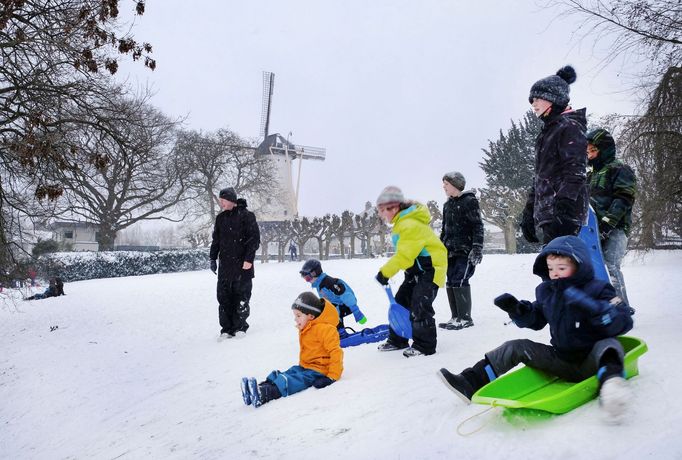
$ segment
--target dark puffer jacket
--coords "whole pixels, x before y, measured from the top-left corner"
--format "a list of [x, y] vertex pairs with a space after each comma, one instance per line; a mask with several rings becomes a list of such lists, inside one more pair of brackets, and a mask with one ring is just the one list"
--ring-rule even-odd
[[[633, 323], [629, 308], [624, 302], [617, 302], [615, 289], [608, 282], [595, 279], [591, 260], [586, 245], [576, 236], [562, 236], [551, 241], [536, 258], [533, 269], [534, 273], [542, 278], [543, 282], [536, 288], [536, 302], [521, 301], [525, 306], [526, 313], [519, 315], [509, 315], [518, 326], [539, 330], [549, 323], [552, 344], [561, 358], [570, 361], [577, 362], [584, 359], [597, 341], [626, 333], [632, 328]], [[575, 274], [568, 278], [550, 280], [546, 260], [548, 254], [558, 254], [571, 257], [577, 262], [578, 268]], [[564, 292], [571, 286], [580, 290], [589, 297], [595, 300], [596, 310], [589, 312], [568, 303]]]
[[536, 225], [541, 226], [551, 223], [555, 217], [555, 206], [558, 199], [565, 198], [573, 202], [575, 214], [569, 220], [580, 227], [586, 219], [588, 204], [588, 192], [586, 179], [587, 157], [587, 141], [585, 137], [586, 118], [584, 108], [576, 111], [552, 114], [542, 119], [544, 126], [536, 142], [535, 153], [535, 176], [526, 207], [534, 211], [534, 218]]
[[249, 279], [254, 277], [254, 270], [253, 266], [248, 270], [243, 270], [242, 266], [245, 261], [253, 264], [257, 250], [260, 245], [260, 237], [259, 228], [253, 213], [247, 210], [245, 200], [239, 199], [236, 206], [232, 210], [219, 213], [215, 222], [210, 250], [210, 260], [219, 259], [219, 265], [218, 278], [229, 280]]
[[588, 180], [590, 191], [590, 203], [594, 209], [600, 224], [605, 216], [608, 220], [609, 225], [615, 228], [622, 229], [628, 236], [632, 222], [632, 209], [635, 199], [637, 188], [635, 175], [631, 168], [615, 158], [616, 153], [614, 145], [600, 151], [598, 156], [594, 159], [589, 161], [592, 171], [588, 176]]
[[469, 253], [474, 245], [483, 246], [484, 232], [483, 224], [481, 218], [479, 203], [473, 191], [465, 191], [457, 197], [450, 197], [443, 206], [443, 214], [442, 227], [440, 238], [447, 249], [450, 257], [454, 255], [465, 255]]

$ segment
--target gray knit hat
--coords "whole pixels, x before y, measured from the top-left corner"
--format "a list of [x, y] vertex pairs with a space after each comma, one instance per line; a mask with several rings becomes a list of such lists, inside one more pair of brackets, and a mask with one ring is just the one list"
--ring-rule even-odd
[[403, 193], [399, 187], [393, 186], [386, 186], [381, 192], [378, 197], [376, 201], [376, 206], [392, 203], [402, 203], [405, 199]]
[[324, 306], [324, 300], [317, 297], [314, 293], [310, 292], [303, 292], [296, 298], [291, 307], [292, 310], [298, 310], [305, 314], [311, 314], [315, 317], [317, 317], [322, 313]]
[[529, 102], [532, 103], [534, 98], [543, 99], [559, 106], [566, 107], [570, 100], [569, 96], [570, 90], [569, 85], [576, 81], [577, 76], [573, 66], [567, 65], [558, 70], [555, 74], [539, 80], [533, 84], [530, 90], [529, 97]]
[[466, 183], [465, 176], [464, 178], [463, 174], [457, 171], [453, 171], [445, 174], [441, 180], [446, 181], [459, 190], [462, 191], [464, 190]]

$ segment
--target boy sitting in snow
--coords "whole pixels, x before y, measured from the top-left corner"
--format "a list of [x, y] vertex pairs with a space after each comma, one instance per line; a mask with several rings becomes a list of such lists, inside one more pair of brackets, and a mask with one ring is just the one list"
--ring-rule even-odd
[[448, 388], [468, 403], [477, 390], [520, 363], [550, 373], [568, 381], [577, 382], [597, 374], [600, 386], [600, 404], [614, 422], [623, 416], [628, 395], [623, 366], [624, 351], [616, 337], [629, 331], [634, 326], [628, 307], [618, 296], [610, 283], [595, 279], [587, 246], [576, 236], [562, 236], [551, 241], [536, 258], [532, 272], [544, 280], [536, 289], [536, 302], [518, 300], [508, 292], [494, 299], [494, 304], [506, 312], [517, 326], [539, 330], [550, 324], [551, 346], [524, 339], [507, 341], [499, 347], [485, 354], [485, 358], [459, 374], [453, 374], [443, 367], [438, 374]]
[[337, 331], [338, 313], [332, 304], [310, 292], [304, 292], [297, 297], [292, 306], [296, 326], [299, 330], [300, 353], [299, 364], [294, 366], [283, 372], [276, 370], [270, 373], [263, 382], [257, 384], [255, 378], [242, 378], [241, 387], [244, 403], [258, 407], [272, 400], [291, 395], [310, 387], [323, 388], [333, 383], [340, 378], [343, 370], [343, 353]]
[[62, 279], [59, 277], [49, 279], [49, 285], [47, 289], [42, 293], [38, 293], [24, 299], [25, 300], [35, 300], [44, 299], [50, 297], [65, 295], [64, 290], [64, 285]]
[[320, 261], [316, 259], [309, 259], [304, 264], [302, 268], [299, 272], [306, 282], [311, 283], [311, 286], [317, 290], [318, 295], [329, 301], [336, 307], [339, 317], [339, 321], [337, 328], [341, 337], [347, 336], [344, 325], [343, 318], [348, 315], [353, 314], [355, 321], [359, 324], [364, 324], [368, 321], [357, 305], [357, 300], [353, 291], [347, 283], [341, 279], [330, 277], [322, 269]]

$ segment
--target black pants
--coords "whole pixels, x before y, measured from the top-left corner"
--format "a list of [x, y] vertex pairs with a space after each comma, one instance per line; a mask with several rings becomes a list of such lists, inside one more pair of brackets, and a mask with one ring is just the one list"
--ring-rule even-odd
[[[412, 326], [413, 347], [427, 355], [434, 354], [436, 350], [437, 339], [436, 324], [434, 318], [435, 314], [433, 306], [439, 287], [433, 283], [433, 272], [429, 271], [419, 275], [406, 274], [405, 279], [395, 296], [396, 302], [411, 311], [410, 317]], [[406, 345], [408, 340], [397, 335], [390, 327], [388, 341], [397, 345]]]
[[475, 265], [470, 264], [468, 260], [468, 255], [454, 254], [456, 255], [449, 256], [448, 260], [447, 275], [447, 287], [465, 287], [470, 285], [469, 280], [473, 275], [475, 271]]
[[231, 280], [219, 279], [217, 286], [217, 299], [219, 303], [219, 320], [221, 327], [221, 333], [234, 334], [239, 331], [245, 332], [249, 326], [246, 321], [250, 313], [249, 301], [251, 296], [252, 286], [252, 280], [250, 279]]
[[581, 228], [581, 225], [570, 225], [560, 231], [554, 228], [553, 224], [546, 224], [541, 226], [542, 234], [542, 244], [546, 245], [554, 239], [561, 236], [572, 235], [577, 236]]
[[584, 360], [576, 362], [570, 362], [559, 358], [554, 347], [525, 339], [507, 341], [499, 347], [487, 353], [486, 356], [497, 376], [502, 375], [520, 363], [524, 364], [535, 369], [541, 370], [571, 382], [578, 382], [596, 374], [602, 358], [607, 351], [612, 350], [617, 354], [619, 361], [623, 363], [624, 353], [622, 346], [616, 338], [608, 338], [596, 342], [591, 351]]

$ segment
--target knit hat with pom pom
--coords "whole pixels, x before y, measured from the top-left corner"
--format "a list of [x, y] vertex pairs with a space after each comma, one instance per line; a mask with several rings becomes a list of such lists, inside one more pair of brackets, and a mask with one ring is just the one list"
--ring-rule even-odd
[[532, 85], [529, 96], [529, 102], [532, 103], [534, 98], [543, 99], [561, 107], [566, 107], [569, 102], [569, 94], [570, 90], [569, 85], [576, 81], [577, 76], [574, 67], [567, 65], [559, 69], [555, 74], [539, 80]]

